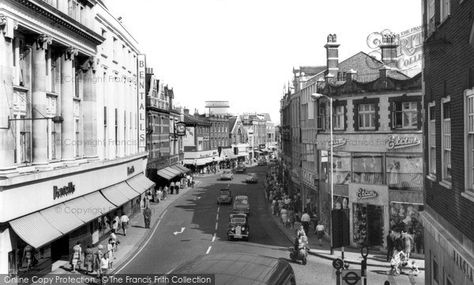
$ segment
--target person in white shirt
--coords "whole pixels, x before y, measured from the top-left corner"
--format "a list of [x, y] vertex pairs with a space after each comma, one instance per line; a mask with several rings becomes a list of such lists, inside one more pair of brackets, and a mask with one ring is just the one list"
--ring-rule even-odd
[[169, 189], [170, 187], [170, 194], [173, 194], [174, 192], [175, 187], [175, 183], [173, 182], [171, 182], [170, 185]]
[[320, 246], [322, 246], [322, 238], [324, 237], [324, 233], [325, 227], [320, 222], [316, 227], [316, 231], [317, 237], [319, 241]]
[[128, 216], [124, 213], [123, 213], [120, 219], [123, 232], [124, 236], [126, 236], [126, 230], [128, 226], [129, 220]]
[[311, 219], [308, 213], [305, 211], [302, 216], [301, 218], [301, 222], [303, 226], [305, 232], [308, 237], [309, 233], [309, 227]]

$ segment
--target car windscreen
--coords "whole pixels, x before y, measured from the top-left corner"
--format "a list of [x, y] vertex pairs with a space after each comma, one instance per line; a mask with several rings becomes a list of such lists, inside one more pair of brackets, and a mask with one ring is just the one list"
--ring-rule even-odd
[[230, 195], [230, 191], [221, 190], [220, 193], [221, 196], [226, 196]]
[[245, 224], [246, 221], [245, 218], [232, 218], [231, 221], [232, 224]]
[[248, 200], [244, 199], [240, 199], [236, 200], [237, 204], [241, 204], [246, 205], [248, 204]]

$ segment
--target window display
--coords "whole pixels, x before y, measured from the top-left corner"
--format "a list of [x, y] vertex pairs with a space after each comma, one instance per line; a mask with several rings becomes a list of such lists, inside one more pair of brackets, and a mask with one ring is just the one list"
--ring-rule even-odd
[[357, 245], [362, 246], [366, 244], [367, 242], [367, 210], [366, 206], [367, 205], [354, 203], [353, 206], [354, 207], [353, 212], [354, 210], [353, 219], [353, 240]]
[[353, 165], [353, 177], [352, 182], [356, 183], [369, 184], [382, 184], [383, 182], [382, 160], [382, 156], [376, 155], [364, 154], [354, 156], [352, 161]]
[[350, 153], [338, 152], [339, 153], [334, 153], [333, 157], [334, 161], [333, 165], [334, 177], [334, 184], [346, 184], [350, 183], [351, 179], [351, 157]]
[[422, 254], [424, 253], [423, 234], [423, 227], [420, 221], [420, 216], [419, 212], [423, 210], [423, 205], [417, 205], [401, 203], [393, 202], [390, 205], [390, 228], [394, 230], [404, 230], [413, 236], [414, 240], [413, 252]]
[[412, 156], [402, 155], [398, 156], [392, 155], [387, 155], [386, 161], [387, 177], [387, 183], [390, 189], [403, 190], [422, 190], [423, 180], [423, 161], [421, 156]]

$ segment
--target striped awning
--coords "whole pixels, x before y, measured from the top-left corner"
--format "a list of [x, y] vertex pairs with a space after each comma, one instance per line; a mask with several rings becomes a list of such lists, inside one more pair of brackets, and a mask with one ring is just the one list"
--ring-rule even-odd
[[108, 200], [116, 206], [118, 207], [139, 196], [139, 193], [131, 188], [127, 183], [123, 182], [116, 184], [107, 188], [100, 190], [107, 199]]
[[170, 171], [170, 169], [171, 168], [167, 167], [166, 168], [158, 170], [157, 174], [162, 177], [168, 180], [170, 180], [176, 176], [175, 172]]
[[141, 194], [153, 187], [156, 184], [149, 179], [142, 173], [140, 174], [135, 176], [127, 180], [127, 184], [131, 186], [133, 190], [134, 190], [139, 194]]

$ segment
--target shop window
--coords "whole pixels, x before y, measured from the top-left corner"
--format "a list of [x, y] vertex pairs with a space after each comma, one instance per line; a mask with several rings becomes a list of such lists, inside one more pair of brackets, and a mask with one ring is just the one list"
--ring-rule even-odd
[[432, 278], [434, 282], [432, 283], [436, 284], [439, 284], [439, 268], [438, 263], [436, 259], [437, 258], [433, 258], [432, 263]]
[[408, 233], [413, 236], [414, 243], [412, 246], [412, 252], [419, 254], [424, 254], [423, 229], [421, 222], [420, 212], [424, 210], [423, 205], [401, 203], [397, 202], [390, 202], [390, 229], [400, 230], [404, 230]]
[[420, 156], [394, 155], [387, 155], [386, 159], [387, 179], [387, 183], [390, 189], [399, 190], [417, 190], [422, 191], [423, 189], [422, 184], [423, 186], [423, 158]]
[[442, 121], [441, 137], [442, 139], [442, 180], [450, 185], [452, 176], [451, 169], [451, 114], [450, 101], [449, 97], [443, 100], [442, 105], [442, 115], [441, 113]]
[[428, 152], [429, 160], [429, 173], [436, 177], [436, 125], [435, 106], [434, 102], [429, 104], [428, 113], [428, 140], [429, 154]]
[[383, 207], [381, 206], [366, 204], [353, 203], [353, 238], [354, 242], [361, 246], [379, 246], [383, 245], [384, 237]]
[[359, 155], [354, 156], [352, 160], [352, 167], [353, 175], [352, 182], [356, 183], [369, 184], [383, 184], [382, 158], [381, 156], [376, 156], [368, 154], [367, 155], [363, 154]]
[[[351, 155], [350, 153], [346, 153], [338, 152], [339, 153], [334, 153], [333, 157], [334, 161], [333, 164], [334, 180], [334, 184], [347, 184], [351, 182]], [[330, 178], [331, 173], [329, 172], [328, 174]], [[330, 156], [328, 156], [329, 161], [330, 160]]]

